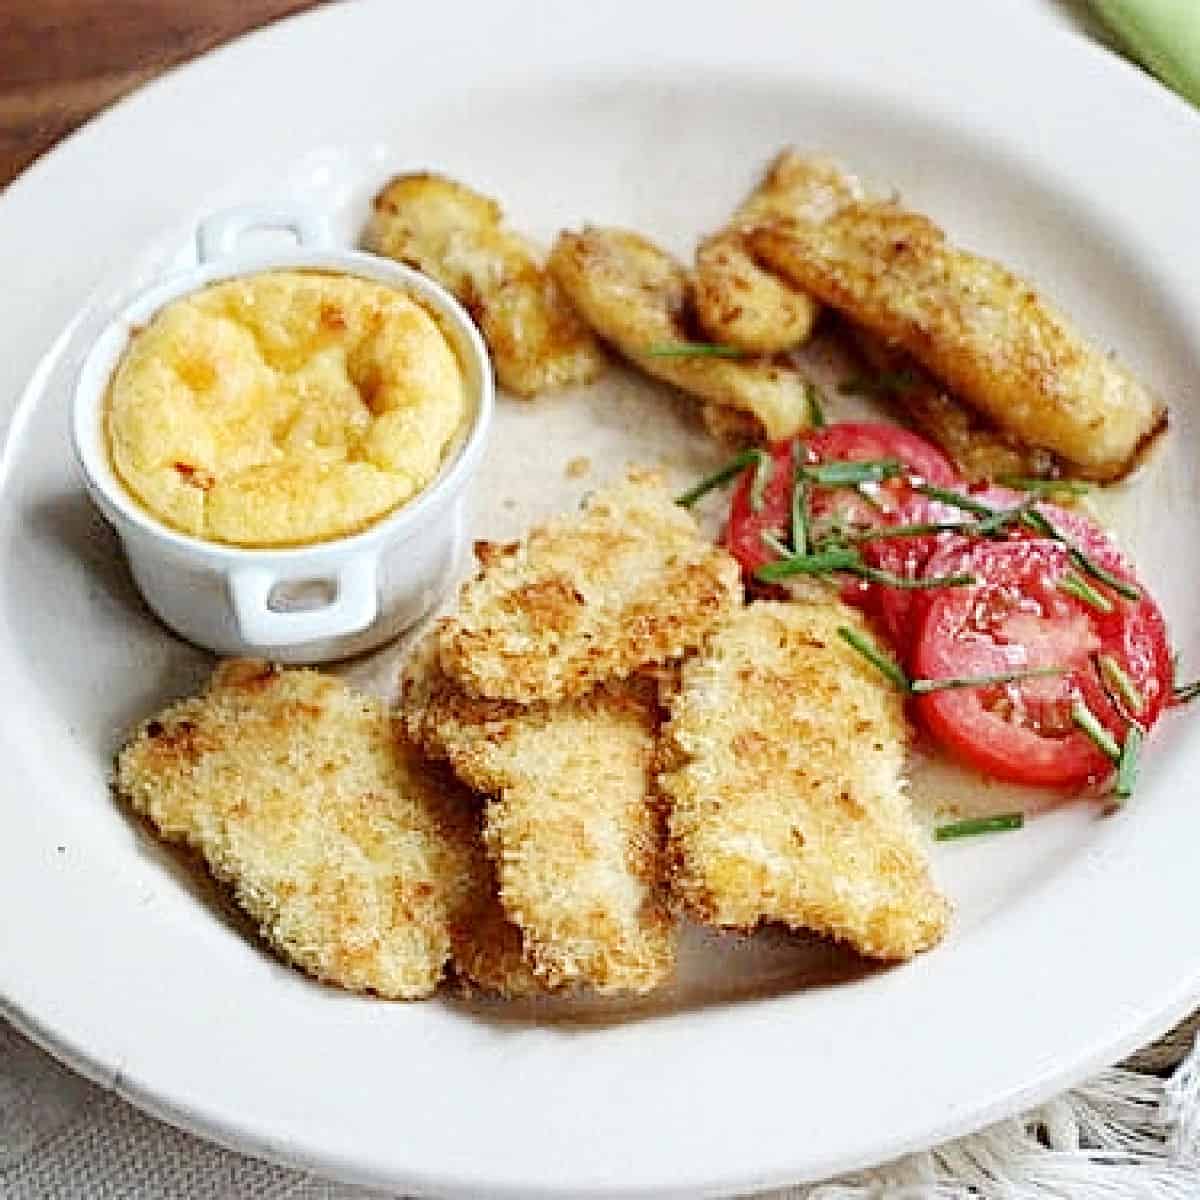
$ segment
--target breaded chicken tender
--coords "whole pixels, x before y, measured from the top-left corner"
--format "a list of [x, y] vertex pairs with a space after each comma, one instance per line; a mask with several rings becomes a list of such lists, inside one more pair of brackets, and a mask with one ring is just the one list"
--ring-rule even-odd
[[471, 313], [489, 346], [500, 385], [519, 396], [530, 397], [547, 390], [590, 382], [600, 374], [605, 360], [593, 336], [576, 314], [524, 239], [504, 228], [499, 204], [453, 180], [426, 172], [397, 176], [374, 198], [374, 213], [365, 237], [369, 249], [417, 268], [449, 289]]
[[354, 692], [336, 679], [310, 670], [278, 670], [260, 662], [236, 660], [218, 666], [205, 694], [172, 705], [140, 727], [118, 757], [116, 780], [119, 793], [169, 841], [183, 843], [197, 851], [281, 955], [320, 980], [390, 998], [417, 998], [431, 994], [441, 977], [453, 942], [466, 949], [475, 943], [473, 922], [495, 905], [494, 890], [480, 840], [478, 803], [449, 773], [425, 764], [380, 701]]
[[522, 932], [526, 957], [547, 986], [586, 985], [603, 992], [648, 992], [673, 972], [675, 933], [661, 896], [662, 814], [651, 793], [658, 716], [655, 680], [606, 684], [585, 697], [559, 704], [520, 705], [468, 697], [441, 671], [432, 640], [410, 662], [403, 684], [402, 706], [411, 736], [432, 756], [446, 758], [464, 783], [489, 796], [484, 834], [496, 868], [503, 909]]
[[906, 734], [901, 698], [838, 634], [839, 625], [863, 629], [861, 619], [845, 605], [762, 602], [741, 610], [711, 639], [705, 651], [686, 662], [664, 734], [666, 767], [659, 782], [670, 803], [669, 842], [673, 890], [691, 916], [718, 926], [751, 929], [763, 920], [833, 936], [878, 959], [906, 959], [937, 942], [944, 933], [948, 907], [931, 880], [920, 834], [910, 814], [902, 779]]
[[854, 330], [851, 335], [860, 353], [873, 368], [896, 382], [882, 391], [885, 399], [918, 431], [940, 446], [968, 480], [994, 480], [1007, 476], [1051, 479], [1063, 475], [1062, 463], [1047, 449], [1028, 446], [1001, 430], [981, 412], [961, 403], [904, 352], [861, 330]]
[[655, 356], [648, 351], [663, 344], [694, 341], [686, 319], [689, 285], [687, 271], [667, 253], [636, 233], [620, 229], [588, 227], [581, 233], [561, 232], [548, 260], [548, 267], [587, 323], [641, 370], [696, 397], [752, 414], [773, 439], [789, 437], [809, 421], [804, 378], [791, 366], [754, 358], [739, 359], [704, 356]]
[[750, 251], [746, 234], [763, 222], [778, 217], [795, 217], [810, 221], [822, 221], [862, 194], [859, 184], [829, 159], [803, 156], [787, 148], [774, 159], [762, 181], [738, 209], [727, 226], [700, 243], [695, 259], [694, 302], [698, 323], [714, 341], [755, 353], [775, 353], [803, 343], [810, 336], [819, 308], [813, 299], [758, 263]]
[[1027, 445], [1046, 448], [1069, 463], [1073, 473], [1102, 481], [1127, 473], [1142, 448], [1166, 423], [1165, 408], [1121, 365], [1087, 342], [1062, 314], [1025, 282], [997, 263], [949, 244], [942, 230], [931, 221], [891, 203], [852, 203], [823, 223], [780, 219], [750, 235], [751, 250], [787, 279], [863, 327], [907, 351], [955, 394]]
[[626, 478], [592, 494], [579, 512], [533, 528], [522, 541], [506, 546], [476, 545], [483, 564], [479, 574], [462, 586], [457, 613], [442, 620], [438, 633], [442, 667], [470, 694], [525, 703], [581, 696], [602, 680], [625, 678], [645, 664], [666, 662], [694, 648], [741, 599], [738, 565], [726, 552], [702, 538], [693, 516], [675, 504], [660, 475], [633, 471]]

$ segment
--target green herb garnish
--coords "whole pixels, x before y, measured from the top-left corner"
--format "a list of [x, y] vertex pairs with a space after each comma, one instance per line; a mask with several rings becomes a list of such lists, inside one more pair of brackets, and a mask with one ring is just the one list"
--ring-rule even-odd
[[1088, 494], [1093, 486], [1083, 481], [1067, 479], [1054, 480], [1011, 476], [1000, 476], [997, 482], [1018, 490], [1034, 493], [1042, 497], [1057, 495], [1078, 496]]
[[1061, 533], [1043, 513], [1036, 509], [1031, 509], [1022, 514], [1022, 521], [1029, 527], [1063, 544], [1073, 562], [1090, 576], [1106, 584], [1124, 598], [1135, 601], [1141, 599], [1141, 593], [1137, 587], [1108, 570], [1094, 560], [1068, 537]]
[[1179, 705], [1186, 704], [1200, 696], [1200, 680], [1186, 684], [1174, 686], [1172, 697], [1172, 703]]
[[794, 468], [791, 503], [792, 544], [794, 553], [799, 556], [807, 556], [809, 548], [808, 495], [808, 483], [803, 474]]
[[996, 517], [1002, 514], [988, 505], [961, 493], [929, 484], [914, 484], [914, 490], [921, 494], [984, 517]]
[[909, 681], [904, 671], [896, 661], [878, 647], [870, 637], [846, 626], [839, 626], [837, 632], [839, 637], [865, 658], [902, 691], [909, 692]]
[[1132, 723], [1127, 730], [1117, 763], [1117, 772], [1113, 790], [1114, 797], [1119, 801], [1125, 801], [1133, 794], [1138, 774], [1139, 756], [1143, 735], [1141, 729]]
[[1145, 708], [1145, 699], [1132, 680], [1116, 659], [1109, 654], [1100, 654], [1097, 661], [1103, 681], [1116, 691], [1131, 712], [1139, 716]]
[[901, 475], [904, 468], [898, 460], [837, 461], [798, 468], [807, 480], [818, 485], [831, 487], [854, 486], [864, 483], [877, 483]]
[[737, 347], [714, 343], [688, 342], [677, 343], [662, 343], [649, 346], [642, 353], [648, 358], [697, 357], [742, 358], [746, 352]]
[[1075, 572], [1068, 572], [1055, 583], [1058, 590], [1070, 595], [1104, 615], [1113, 612], [1113, 602]]
[[906, 369], [893, 372], [883, 372], [873, 377], [862, 375], [852, 376], [838, 383], [838, 392], [844, 395], [855, 394], [884, 397], [909, 390], [917, 384], [917, 378], [912, 370]]
[[755, 577], [764, 582], [777, 582], [794, 575], [823, 575], [848, 568], [861, 563], [858, 552], [845, 548], [835, 548], [804, 556], [791, 555], [777, 562], [766, 564], [755, 571]]
[[784, 544], [776, 531], [762, 530], [759, 534], [760, 539], [773, 553], [782, 558], [790, 558], [792, 554], [791, 550]]
[[973, 532], [978, 527], [974, 522], [928, 522], [890, 526], [878, 526], [854, 532], [849, 535], [849, 540], [855, 543], [864, 543], [874, 541], [958, 531]]
[[818, 389], [811, 382], [805, 384], [805, 393], [809, 415], [809, 424], [811, 428], [816, 429], [824, 428], [827, 424]]
[[938, 679], [914, 679], [911, 684], [912, 694], [925, 694], [942, 690], [982, 687], [1021, 681], [1026, 679], [1056, 676], [1065, 674], [1067, 669], [1062, 667], [1046, 667], [1042, 668], [1030, 668], [988, 675], [953, 677]]
[[709, 492], [723, 485], [738, 475], [747, 467], [758, 462], [760, 457], [764, 452], [760, 449], [750, 449], [742, 452], [711, 474], [677, 497], [675, 503], [683, 507], [689, 507]]
[[753, 449], [748, 452], [755, 460], [755, 469], [750, 488], [749, 499], [751, 511], [757, 514], [762, 510], [765, 500], [765, 492], [774, 473], [774, 464], [770, 455], [762, 449]]
[[1072, 703], [1071, 716], [1076, 726], [1091, 739], [1097, 748], [1114, 762], [1118, 762], [1121, 756], [1121, 749], [1112, 734], [1101, 724], [1096, 716], [1081, 699], [1077, 699]]
[[995, 832], [1008, 831], [1022, 829], [1024, 822], [1024, 814], [1019, 811], [991, 816], [965, 819], [936, 827], [934, 833], [935, 841], [945, 841]]

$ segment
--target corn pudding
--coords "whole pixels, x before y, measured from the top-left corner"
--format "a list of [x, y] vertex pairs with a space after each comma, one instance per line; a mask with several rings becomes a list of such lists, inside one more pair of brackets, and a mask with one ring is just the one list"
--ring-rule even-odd
[[418, 494], [434, 478], [466, 412], [466, 389], [457, 356], [434, 318], [412, 298], [388, 286], [359, 277], [309, 271], [272, 271], [219, 283], [167, 305], [132, 339], [110, 385], [105, 433], [112, 464], [123, 485], [150, 513], [175, 529], [207, 540], [249, 547], [294, 545], [328, 540], [357, 532]]

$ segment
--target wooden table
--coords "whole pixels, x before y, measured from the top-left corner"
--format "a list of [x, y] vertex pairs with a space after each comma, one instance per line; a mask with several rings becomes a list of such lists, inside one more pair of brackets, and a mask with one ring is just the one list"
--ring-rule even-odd
[[100, 109], [167, 68], [271, 20], [312, 6], [318, 0], [0, 0], [0, 187], [8, 183], [36, 157]]

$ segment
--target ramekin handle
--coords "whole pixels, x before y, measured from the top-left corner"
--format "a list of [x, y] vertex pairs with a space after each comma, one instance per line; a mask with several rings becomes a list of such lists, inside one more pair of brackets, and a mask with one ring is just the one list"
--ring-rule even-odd
[[302, 207], [286, 210], [262, 206], [243, 206], [217, 212], [202, 221], [197, 228], [197, 251], [200, 264], [209, 263], [228, 256], [235, 251], [241, 238], [251, 232], [276, 230], [293, 233], [300, 247], [319, 248], [331, 245], [331, 238], [327, 222], [319, 212]]
[[[374, 622], [379, 612], [377, 555], [363, 552], [347, 560], [326, 576], [319, 572], [303, 572], [293, 576], [282, 576], [266, 568], [255, 566], [232, 567], [227, 574], [227, 583], [239, 636], [249, 645], [265, 648], [284, 647], [361, 632]], [[335, 587], [333, 599], [321, 608], [298, 611], [276, 611], [269, 606], [272, 590], [281, 583], [304, 581], [322, 581], [326, 578]]]

